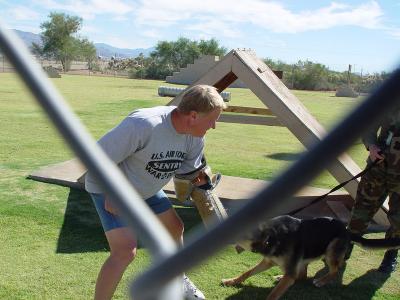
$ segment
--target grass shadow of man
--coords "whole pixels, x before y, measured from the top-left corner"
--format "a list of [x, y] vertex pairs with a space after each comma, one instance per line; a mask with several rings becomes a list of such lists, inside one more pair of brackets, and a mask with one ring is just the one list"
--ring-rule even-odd
[[[87, 191], [71, 188], [68, 196], [64, 219], [60, 232], [58, 240], [56, 253], [80, 253], [87, 252], [110, 251], [97, 213], [92, 201]], [[200, 216], [194, 207], [179, 206], [175, 206], [176, 211], [183, 221], [185, 225], [185, 233], [190, 232], [192, 228], [197, 227], [201, 222]], [[139, 248], [143, 247], [139, 239]]]
[[65, 211], [63, 224], [61, 228], [57, 245], [56, 253], [77, 253], [88, 252], [107, 251], [109, 250], [107, 242], [98, 216], [89, 194], [85, 191], [77, 189], [71, 188], [68, 196], [66, 209]]
[[[344, 286], [343, 293], [346, 297], [346, 299], [372, 299], [376, 293], [376, 291], [380, 289], [390, 276], [390, 274], [386, 274], [378, 271], [375, 269], [373, 269], [366, 272], [366, 273], [350, 282], [348, 285]], [[359, 294], [357, 295], [361, 295], [356, 297], [353, 296]]]

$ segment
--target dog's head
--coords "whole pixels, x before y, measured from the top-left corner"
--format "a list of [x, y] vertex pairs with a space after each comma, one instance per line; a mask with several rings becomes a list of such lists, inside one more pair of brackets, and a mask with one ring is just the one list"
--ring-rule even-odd
[[279, 246], [280, 245], [280, 241], [278, 238], [279, 233], [277, 232], [276, 228], [272, 226], [268, 223], [264, 223], [259, 225], [258, 229], [254, 231], [252, 240], [251, 245], [251, 251], [256, 253], [260, 253], [266, 255], [272, 255]]
[[287, 216], [281, 216], [272, 219], [266, 222], [260, 223], [257, 228], [253, 231], [241, 241], [237, 244], [236, 249], [238, 253], [247, 250], [265, 255], [275, 255], [280, 252], [281, 244], [285, 239], [281, 237], [287, 236], [291, 232], [297, 227], [300, 220]]
[[275, 239], [276, 234], [273, 229], [269, 225], [269, 223], [260, 223], [258, 227], [250, 233], [245, 236], [235, 247], [238, 254], [246, 250], [249, 251], [266, 254], [267, 249], [273, 249], [276, 242], [276, 237]]

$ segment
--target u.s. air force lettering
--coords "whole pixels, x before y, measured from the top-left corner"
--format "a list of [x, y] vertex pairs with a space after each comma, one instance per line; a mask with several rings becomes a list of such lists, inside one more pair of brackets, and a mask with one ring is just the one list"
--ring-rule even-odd
[[176, 151], [170, 150], [165, 153], [161, 152], [152, 154], [151, 159], [146, 166], [146, 171], [153, 176], [158, 179], [166, 179], [172, 177], [177, 169], [179, 169], [186, 155], [187, 154], [181, 151]]

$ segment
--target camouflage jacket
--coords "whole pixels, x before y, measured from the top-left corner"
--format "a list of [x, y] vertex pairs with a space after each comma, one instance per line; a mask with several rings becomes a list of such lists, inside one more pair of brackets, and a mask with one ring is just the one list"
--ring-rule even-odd
[[382, 150], [385, 156], [385, 160], [387, 163], [388, 168], [392, 169], [396, 173], [400, 173], [400, 108], [397, 108], [394, 112], [388, 115], [382, 120], [381, 124], [370, 130], [361, 138], [368, 151], [370, 145], [373, 144], [378, 145]]

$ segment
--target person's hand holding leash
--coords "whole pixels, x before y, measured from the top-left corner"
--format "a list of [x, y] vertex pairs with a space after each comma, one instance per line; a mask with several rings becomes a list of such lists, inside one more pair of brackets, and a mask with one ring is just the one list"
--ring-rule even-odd
[[376, 160], [381, 161], [383, 161], [385, 158], [382, 152], [381, 148], [374, 144], [371, 144], [369, 147], [369, 156], [374, 163]]

